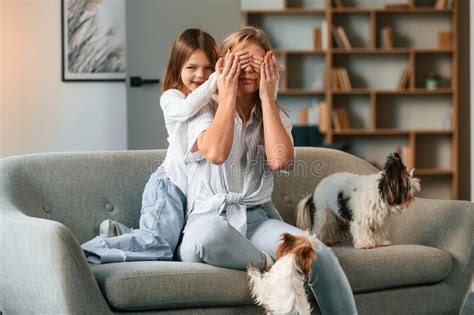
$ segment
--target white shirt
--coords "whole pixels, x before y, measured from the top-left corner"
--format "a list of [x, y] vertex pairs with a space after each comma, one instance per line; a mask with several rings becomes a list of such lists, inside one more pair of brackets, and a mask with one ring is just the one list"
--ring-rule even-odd
[[[212, 105], [204, 108], [190, 120], [188, 132], [189, 136], [189, 144], [188, 153], [185, 158], [188, 178], [188, 190], [187, 195], [188, 207], [187, 212], [188, 224], [202, 217], [217, 215], [225, 216], [232, 226], [245, 236], [247, 227], [247, 215], [246, 211], [248, 207], [261, 206], [269, 214], [270, 218], [282, 219], [271, 202], [271, 196], [273, 189], [273, 172], [266, 162], [262, 125], [261, 119], [255, 115], [255, 110], [252, 111], [250, 118], [245, 129], [241, 128], [241, 119], [236, 114], [234, 132], [234, 139], [229, 157], [224, 163], [217, 165], [208, 162], [199, 151], [192, 152], [192, 148], [197, 140], [198, 136], [210, 126], [214, 117], [215, 109]], [[246, 148], [243, 152], [246, 158], [246, 165], [242, 176], [243, 186], [240, 192], [232, 191], [229, 180], [235, 168], [236, 161], [240, 161], [241, 143], [240, 139], [244, 139]], [[280, 111], [280, 117], [287, 132], [291, 136], [291, 123], [286, 115]]]
[[166, 156], [163, 165], [167, 175], [173, 183], [181, 189], [185, 195], [187, 192], [187, 179], [184, 158], [188, 148], [188, 120], [201, 110], [203, 107], [209, 103], [217, 88], [216, 76], [213, 72], [207, 81], [186, 96], [184, 93], [176, 89], [171, 89], [164, 92], [160, 99], [160, 104], [163, 111], [165, 123], [168, 135], [167, 140], [169, 144]]

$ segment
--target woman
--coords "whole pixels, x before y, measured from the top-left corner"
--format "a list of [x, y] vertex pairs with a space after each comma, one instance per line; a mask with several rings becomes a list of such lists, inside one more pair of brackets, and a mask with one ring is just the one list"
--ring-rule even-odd
[[[244, 270], [251, 261], [265, 270], [271, 265], [281, 233], [303, 234], [303, 231], [283, 222], [271, 202], [273, 183], [272, 170], [289, 169], [294, 159], [294, 149], [291, 136], [291, 123], [286, 115], [275, 103], [276, 84], [278, 80], [278, 68], [268, 40], [263, 31], [250, 27], [246, 27], [228, 36], [224, 42], [221, 52], [226, 52], [223, 68], [216, 69], [219, 104], [203, 108], [190, 122], [188, 132], [190, 148], [187, 155], [188, 193], [188, 218], [179, 252], [180, 260], [191, 262], [202, 262], [221, 267]], [[317, 247], [317, 259], [313, 264], [308, 284], [324, 314], [356, 314], [356, 310], [351, 288], [335, 256], [329, 248], [320, 242]], [[246, 57], [244, 61], [235, 54]]]

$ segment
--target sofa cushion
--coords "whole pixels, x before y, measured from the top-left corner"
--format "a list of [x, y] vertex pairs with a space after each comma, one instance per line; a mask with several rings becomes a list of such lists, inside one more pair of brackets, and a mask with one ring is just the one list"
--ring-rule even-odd
[[340, 262], [342, 267], [346, 273], [354, 293], [368, 292], [378, 290], [406, 286], [433, 283], [441, 281], [449, 275], [452, 269], [452, 259], [448, 252], [435, 248], [419, 245], [395, 245], [367, 250], [354, 249], [351, 245], [332, 247]]
[[117, 310], [140, 310], [210, 306], [249, 305], [253, 304], [248, 291], [248, 284], [246, 274], [242, 271], [232, 270], [199, 263], [153, 261], [115, 263], [99, 265], [90, 265], [95, 275], [99, 285], [106, 299], [111, 307]]
[[[100, 265], [90, 265], [104, 295], [111, 307], [117, 310], [140, 310], [226, 305], [248, 305], [252, 304], [248, 291], [248, 280], [245, 272], [220, 268], [204, 264], [176, 262], [129, 262]], [[334, 251], [339, 258], [355, 293], [413, 285], [418, 285], [438, 282], [442, 280], [450, 273], [452, 266], [451, 256], [444, 251], [429, 247], [416, 245], [396, 245], [369, 250], [358, 250], [348, 246], [339, 246], [333, 247]]]

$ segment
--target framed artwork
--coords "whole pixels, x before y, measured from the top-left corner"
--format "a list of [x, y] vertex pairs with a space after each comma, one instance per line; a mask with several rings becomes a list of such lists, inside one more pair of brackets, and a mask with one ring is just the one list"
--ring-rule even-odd
[[62, 81], [125, 81], [126, 75], [125, 0], [61, 0], [62, 34]]

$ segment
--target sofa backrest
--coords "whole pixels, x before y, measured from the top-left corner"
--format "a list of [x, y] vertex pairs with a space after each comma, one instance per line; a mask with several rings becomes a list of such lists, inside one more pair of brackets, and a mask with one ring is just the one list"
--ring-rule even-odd
[[[109, 218], [116, 220], [134, 228], [138, 227], [143, 189], [150, 175], [163, 161], [166, 150], [149, 150], [141, 151], [91, 152], [53, 153], [36, 154], [0, 159], [0, 204], [13, 206], [0, 209], [1, 213], [19, 208], [25, 215], [58, 221], [67, 226], [81, 243], [90, 239], [98, 234], [98, 226], [102, 220]], [[361, 174], [373, 173], [376, 169], [366, 162], [344, 152], [318, 148], [297, 148], [295, 167], [290, 173], [274, 172], [275, 182], [273, 200], [285, 221], [295, 224], [294, 210], [299, 200], [311, 192], [322, 178], [334, 172], [349, 171]]]
[[131, 227], [137, 227], [140, 214], [142, 193], [149, 176], [163, 162], [165, 150], [148, 151], [85, 152], [35, 154], [2, 159], [0, 163], [1, 178], [0, 183], [1, 198], [6, 197], [17, 208], [21, 209], [26, 215], [58, 221], [67, 226], [81, 243], [97, 235], [100, 222], [108, 217], [117, 220]]

